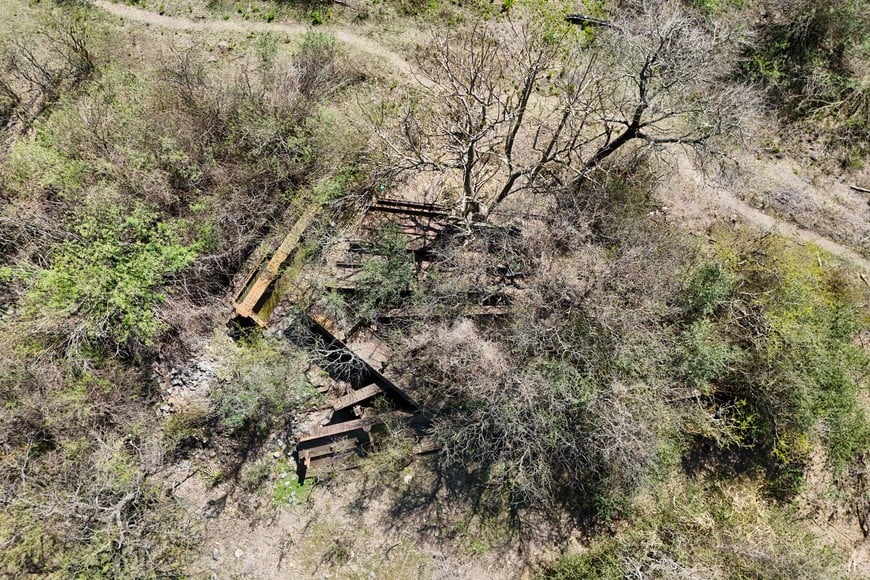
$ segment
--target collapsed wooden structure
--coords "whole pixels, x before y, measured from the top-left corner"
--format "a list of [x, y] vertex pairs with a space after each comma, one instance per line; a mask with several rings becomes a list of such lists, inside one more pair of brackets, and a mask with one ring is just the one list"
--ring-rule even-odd
[[[358, 452], [372, 441], [372, 433], [389, 425], [419, 426], [426, 422], [414, 402], [385, 368], [390, 354], [388, 346], [369, 328], [346, 329], [321, 311], [310, 309], [301, 314], [304, 324], [317, 343], [328, 347], [326, 357], [352, 362], [357, 371], [352, 381], [333, 380], [333, 386], [322, 389], [325, 404], [312, 414], [314, 422], [300, 431], [295, 453], [300, 478], [304, 480], [310, 469], [327, 468]], [[450, 211], [444, 206], [381, 197], [371, 203], [363, 213], [353, 232], [335, 245], [335, 249], [327, 259], [328, 287], [352, 291], [365, 258], [367, 240], [391, 222], [405, 240], [406, 250], [413, 253], [418, 264], [426, 261], [428, 248], [451, 223]], [[280, 318], [281, 310], [276, 308], [281, 299], [293, 301], [307, 292], [305, 278], [298, 272], [288, 272], [286, 266], [299, 253], [306, 231], [321, 212], [320, 206], [314, 206], [302, 213], [276, 250], [256, 264], [231, 302], [237, 317], [277, 333], [289, 335], [290, 331], [279, 322], [270, 322], [270, 318]], [[415, 451], [430, 452], [433, 447], [420, 438]], [[328, 359], [323, 370], [329, 371]], [[376, 408], [392, 410], [376, 412]]]

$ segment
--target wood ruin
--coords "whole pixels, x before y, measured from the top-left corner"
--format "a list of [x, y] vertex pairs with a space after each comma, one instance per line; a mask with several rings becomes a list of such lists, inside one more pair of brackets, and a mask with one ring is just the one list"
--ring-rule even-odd
[[[287, 272], [287, 265], [300, 251], [307, 233], [323, 210], [315, 204], [299, 216], [277, 249], [257, 263], [232, 301], [237, 320], [244, 325], [255, 325], [317, 353], [318, 363], [309, 370], [309, 379], [323, 395], [322, 404], [309, 413], [298, 434], [295, 455], [300, 481], [310, 473], [354, 464], [347, 461], [368, 447], [377, 433], [395, 426], [411, 427], [417, 435], [414, 451], [419, 454], [433, 451], [435, 447], [422, 436], [427, 419], [397, 378], [392, 376], [388, 364], [391, 350], [371, 326], [346, 327], [312, 303], [311, 272], [303, 267], [293, 272]], [[412, 253], [417, 269], [428, 267], [430, 248], [437, 238], [454, 223], [448, 208], [440, 205], [380, 197], [369, 204], [331, 249], [326, 258], [326, 267], [317, 267], [322, 286], [331, 291], [355, 292], [360, 271], [366, 259], [371, 238], [389, 224], [403, 237], [407, 253]]]

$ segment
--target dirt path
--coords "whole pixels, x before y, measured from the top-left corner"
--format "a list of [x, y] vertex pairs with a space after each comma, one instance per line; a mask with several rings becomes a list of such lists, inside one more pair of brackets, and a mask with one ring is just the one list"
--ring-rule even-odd
[[870, 273], [870, 262], [854, 251], [832, 240], [821, 236], [814, 232], [769, 215], [750, 206], [732, 195], [726, 195], [721, 200], [723, 207], [738, 215], [748, 224], [758, 229], [766, 231], [774, 231], [802, 242], [815, 244], [831, 254], [846, 260]]
[[[668, 213], [697, 228], [706, 228], [715, 221], [723, 218], [741, 222], [760, 231], [773, 231], [804, 243], [813, 243], [831, 254], [847, 261], [866, 272], [870, 272], [870, 262], [856, 251], [818, 233], [773, 216], [753, 207], [741, 199], [735, 192], [735, 186], [723, 186], [708, 178], [695, 168], [687, 157], [679, 157], [677, 163], [677, 172], [665, 187], [660, 188], [660, 197], [669, 206]], [[784, 177], [764, 175], [762, 169], [754, 167], [751, 173], [754, 187], [761, 187], [758, 181], [767, 180], [766, 184], [789, 181]]]
[[[258, 32], [279, 32], [295, 35], [306, 33], [311, 27], [296, 23], [286, 23], [246, 22], [235, 20], [192, 20], [187, 18], [162, 15], [125, 4], [117, 4], [107, 0], [92, 0], [93, 5], [115, 16], [128, 20], [167, 29], [189, 31], [233, 32], [241, 33]], [[414, 78], [426, 85], [425, 80], [414, 67], [398, 54], [386, 49], [374, 41], [337, 27], [319, 25], [318, 29], [333, 35], [337, 40], [361, 52], [367, 53], [383, 61], [386, 69], [398, 72], [404, 76]]]
[[[718, 212], [738, 217], [747, 224], [762, 230], [773, 230], [801, 241], [814, 243], [834, 255], [849, 261], [870, 273], [870, 262], [852, 249], [808, 229], [802, 228], [752, 207], [726, 188], [718, 186], [706, 180], [688, 163], [679, 162], [680, 179], [692, 189], [689, 199], [682, 195], [665, 195], [666, 201], [672, 205], [674, 214], [681, 214], [690, 221], [707, 220]], [[310, 27], [295, 23], [246, 22], [235, 20], [192, 20], [187, 18], [166, 16], [124, 4], [116, 4], [107, 0], [92, 0], [93, 5], [118, 17], [167, 29], [193, 31], [234, 32], [240, 33], [257, 32], [281, 32], [294, 35], [306, 32]], [[412, 78], [425, 85], [429, 84], [428, 80], [400, 55], [385, 48], [372, 40], [338, 27], [321, 26], [317, 28], [332, 34], [336, 39], [358, 51], [374, 56], [381, 60], [387, 70], [395, 71], [406, 78]]]

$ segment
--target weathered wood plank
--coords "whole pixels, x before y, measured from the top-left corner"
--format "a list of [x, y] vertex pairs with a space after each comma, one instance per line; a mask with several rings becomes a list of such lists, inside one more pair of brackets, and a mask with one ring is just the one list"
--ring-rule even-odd
[[332, 404], [333, 411], [338, 411], [356, 404], [384, 392], [378, 384], [372, 384], [350, 393], [340, 398]]
[[378, 337], [372, 333], [365, 333], [358, 336], [354, 336], [352, 340], [346, 343], [346, 347], [356, 356], [361, 359], [372, 368], [377, 371], [382, 370], [390, 356], [391, 352], [387, 344]]
[[299, 438], [299, 444], [309, 441], [342, 434], [358, 430], [369, 431], [377, 421], [370, 418], [363, 418], [344, 422], [315, 429], [308, 434]]
[[[257, 304], [278, 275], [280, 268], [298, 244], [302, 236], [310, 223], [321, 211], [320, 205], [315, 204], [308, 208], [292, 227], [263, 270], [259, 274], [248, 291], [243, 290], [244, 298], [235, 303], [235, 309], [239, 315], [252, 318]], [[261, 326], [265, 326], [265, 321], [254, 319]]]
[[411, 418], [415, 415], [411, 413], [395, 411], [370, 418], [365, 418], [347, 421], [337, 424], [318, 428], [303, 436], [298, 441], [298, 445], [311, 441], [327, 437], [330, 437], [358, 430], [362, 430], [368, 433], [374, 425], [383, 423], [391, 419], [397, 419], [402, 420]]
[[332, 442], [328, 444], [306, 448], [299, 451], [300, 458], [304, 456], [310, 459], [314, 459], [320, 457], [328, 455], [335, 454], [354, 449], [359, 443], [356, 438], [348, 438]]

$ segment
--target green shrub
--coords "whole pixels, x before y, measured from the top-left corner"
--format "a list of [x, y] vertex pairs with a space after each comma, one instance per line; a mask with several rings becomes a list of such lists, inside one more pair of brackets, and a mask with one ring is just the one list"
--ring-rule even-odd
[[707, 320], [700, 320], [692, 323], [685, 332], [683, 336], [683, 342], [677, 351], [680, 358], [680, 373], [683, 379], [689, 386], [707, 391], [709, 383], [723, 376], [731, 363], [736, 362], [739, 357], [739, 352], [716, 334], [713, 324]]
[[242, 471], [241, 478], [241, 487], [248, 493], [254, 493], [267, 481], [271, 473], [273, 467], [270, 461], [262, 461], [248, 466]]
[[637, 513], [620, 532], [595, 540], [586, 552], [564, 555], [542, 575], [546, 578], [564, 580], [607, 579], [627, 578], [637, 574], [651, 578], [687, 577], [698, 574], [705, 577], [762, 578], [839, 578], [844, 555], [821, 542], [804, 528], [788, 510], [769, 505], [758, 499], [756, 488], [744, 483], [692, 482], [681, 478], [669, 482], [641, 503]]
[[244, 430], [264, 432], [281, 421], [291, 421], [294, 412], [299, 409], [316, 394], [304, 375], [307, 364], [306, 358], [299, 353], [284, 353], [278, 340], [261, 337], [254, 333], [243, 336], [237, 343], [222, 334], [216, 335], [210, 344], [210, 350], [217, 360], [215, 370], [219, 382], [213, 394], [218, 422], [223, 427], [233, 432]]
[[595, 579], [606, 580], [614, 580], [623, 578], [624, 574], [620, 567], [616, 551], [612, 545], [605, 541], [600, 543], [594, 548], [584, 553], [564, 555], [543, 575], [550, 580], [591, 580]]
[[717, 410], [711, 412], [747, 428], [745, 441], [766, 465], [777, 493], [790, 495], [800, 486], [803, 469], [817, 441], [823, 444], [830, 466], [839, 473], [861, 457], [861, 449], [870, 445], [870, 428], [858, 400], [859, 382], [870, 367], [869, 355], [852, 341], [862, 324], [861, 288], [822, 251], [812, 246], [802, 247], [779, 237], [768, 236], [762, 241], [726, 241], [727, 247], [743, 246], [727, 260], [729, 272], [705, 268], [689, 285], [694, 300], [692, 312], [710, 314], [727, 287], [732, 287], [730, 308], [716, 310], [711, 319], [691, 323], [684, 340], [682, 363], [687, 380], [694, 384], [712, 380], [711, 396]]
[[177, 408], [167, 419], [163, 427], [163, 438], [170, 450], [175, 448], [187, 441], [196, 440], [206, 443], [209, 439], [209, 434], [207, 426], [209, 417], [209, 410], [203, 405], [195, 403], [190, 403], [181, 408]]
[[324, 24], [330, 21], [332, 17], [332, 11], [329, 9], [324, 9], [322, 10], [312, 10], [309, 12], [309, 16], [312, 26], [318, 26]]
[[85, 330], [86, 338], [104, 344], [122, 345], [134, 340], [149, 345], [166, 326], [157, 314], [156, 307], [167, 298], [162, 290], [169, 276], [185, 268], [196, 256], [197, 244], [185, 243], [182, 233], [186, 228], [185, 222], [168, 223], [160, 221], [156, 213], [140, 203], [129, 207], [112, 191], [91, 195], [71, 217], [72, 238], [54, 249], [49, 267], [39, 272], [34, 286], [25, 298], [30, 310], [46, 309], [58, 315], [81, 320]]
[[820, 132], [830, 143], [844, 146], [846, 150], [861, 155], [866, 154], [870, 127], [870, 91], [866, 80], [866, 68], [870, 62], [870, 47], [866, 33], [870, 20], [865, 4], [858, 0], [790, 0], [786, 2], [776, 2], [766, 8], [771, 16], [758, 25], [756, 43], [746, 50], [742, 66], [742, 75], [766, 86], [773, 103], [790, 122], [805, 121], [805, 128], [815, 133]]
[[416, 288], [416, 278], [413, 255], [406, 250], [407, 240], [402, 234], [398, 225], [391, 224], [377, 234], [371, 249], [372, 256], [363, 263], [358, 279], [357, 288], [359, 292], [359, 312], [364, 317], [371, 318], [378, 312], [396, 307], [409, 300], [409, 296]]
[[685, 308], [693, 315], [707, 315], [727, 300], [731, 294], [736, 275], [725, 269], [721, 263], [708, 263], [697, 269], [693, 274], [684, 292]]

